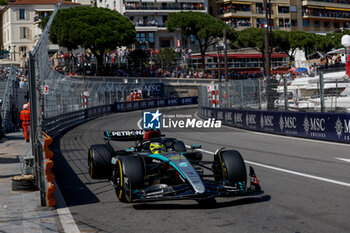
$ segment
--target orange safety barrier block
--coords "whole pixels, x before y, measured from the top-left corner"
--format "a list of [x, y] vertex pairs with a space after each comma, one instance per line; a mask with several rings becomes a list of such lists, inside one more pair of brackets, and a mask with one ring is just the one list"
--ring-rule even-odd
[[55, 190], [56, 189], [54, 184], [50, 182], [49, 181], [49, 185], [47, 189], [47, 198], [48, 206], [50, 207], [54, 207], [56, 204], [56, 200], [54, 196], [53, 195], [53, 194]]
[[54, 164], [55, 163], [51, 160], [54, 155], [53, 151], [48, 147], [53, 143], [53, 139], [49, 136], [43, 132], [44, 137], [45, 135], [44, 142], [44, 146], [43, 150], [45, 157], [46, 161], [45, 162], [45, 173], [48, 184], [47, 191], [47, 202], [49, 207], [54, 207], [56, 204], [56, 200], [53, 195], [53, 194], [55, 190], [55, 186], [52, 182], [55, 180], [55, 176], [51, 169], [53, 168]]

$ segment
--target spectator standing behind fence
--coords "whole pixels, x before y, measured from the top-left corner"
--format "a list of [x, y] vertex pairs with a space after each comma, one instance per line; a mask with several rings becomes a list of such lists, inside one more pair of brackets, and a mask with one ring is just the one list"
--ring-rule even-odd
[[20, 114], [20, 119], [22, 122], [22, 126], [24, 131], [24, 135], [26, 142], [27, 142], [31, 141], [29, 139], [30, 121], [30, 113], [29, 106], [28, 104], [24, 104], [23, 107], [23, 109]]

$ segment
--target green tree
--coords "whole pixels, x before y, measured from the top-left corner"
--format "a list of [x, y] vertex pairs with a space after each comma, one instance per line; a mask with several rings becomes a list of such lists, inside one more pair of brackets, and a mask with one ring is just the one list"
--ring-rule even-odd
[[238, 32], [238, 35], [236, 43], [236, 47], [241, 48], [252, 48], [259, 52], [263, 53], [264, 51], [264, 30], [259, 28], [248, 28]]
[[156, 57], [160, 60], [162, 68], [165, 66], [166, 67], [172, 66], [176, 60], [178, 56], [174, 50], [175, 49], [168, 48], [164, 48], [166, 49], [161, 49]]
[[63, 9], [58, 12], [54, 20], [50, 30], [50, 40], [54, 43], [67, 48], [70, 50], [78, 48], [80, 46], [91, 51], [96, 56], [98, 64], [99, 71], [102, 71], [102, 64], [105, 51], [114, 49], [120, 46], [126, 46], [131, 44], [135, 41], [136, 32], [133, 24], [128, 19], [117, 12], [105, 8], [87, 7], [71, 7], [73, 8]]
[[272, 44], [274, 48], [275, 51], [279, 51], [289, 55], [291, 61], [292, 60], [294, 59], [293, 53], [294, 55], [294, 50], [291, 51], [290, 36], [290, 32], [286, 31], [279, 31], [275, 30], [277, 31], [273, 31], [272, 36]]
[[347, 35], [349, 35], [350, 33], [350, 31], [346, 30], [340, 33], [338, 32], [339, 33], [334, 33], [330, 34], [330, 38], [332, 41], [334, 46], [332, 47], [337, 48], [341, 48], [344, 46], [341, 44], [341, 40], [342, 36]]
[[265, 54], [264, 47], [265, 49], [264, 40], [264, 30], [260, 28], [248, 28], [238, 32], [238, 36], [236, 41], [232, 43], [235, 48], [250, 48], [254, 49], [262, 54], [263, 61], [265, 61]]
[[200, 12], [194, 12], [191, 11], [187, 12], [169, 13], [166, 24], [168, 31], [173, 32], [180, 29], [182, 33], [187, 36], [193, 36], [198, 42], [200, 50], [202, 62], [203, 70], [205, 69], [205, 55], [208, 48], [209, 47], [218, 43], [223, 37], [223, 29], [226, 28], [227, 34], [227, 38], [233, 41], [236, 37], [235, 31], [220, 20], [215, 18], [208, 14]]
[[0, 5], [7, 5], [8, 3], [8, 1], [6, 0], [0, 0]]
[[137, 69], [142, 70], [145, 65], [146, 67], [146, 64], [150, 55], [148, 52], [148, 51], [141, 49], [138, 49], [131, 51], [128, 56], [128, 61], [129, 59], [132, 63], [134, 69]]

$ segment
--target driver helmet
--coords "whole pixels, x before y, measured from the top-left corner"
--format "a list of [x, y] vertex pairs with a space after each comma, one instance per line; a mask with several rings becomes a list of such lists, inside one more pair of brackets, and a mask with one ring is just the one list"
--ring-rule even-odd
[[150, 151], [152, 154], [156, 154], [163, 153], [167, 150], [166, 149], [165, 145], [159, 142], [151, 142], [150, 145]]

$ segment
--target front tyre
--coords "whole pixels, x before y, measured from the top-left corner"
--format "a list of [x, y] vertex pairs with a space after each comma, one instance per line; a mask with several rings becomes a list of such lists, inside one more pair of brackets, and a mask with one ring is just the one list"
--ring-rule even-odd
[[118, 198], [121, 202], [132, 202], [132, 191], [136, 189], [141, 188], [144, 184], [144, 178], [145, 172], [144, 165], [142, 161], [139, 157], [131, 156], [125, 156], [119, 158], [115, 167], [114, 172], [114, 182], [116, 194]]
[[223, 180], [227, 180], [233, 185], [239, 183], [243, 184], [245, 186], [247, 181], [247, 177], [246, 168], [244, 161], [241, 155], [238, 151], [234, 150], [225, 150], [227, 151], [222, 151], [217, 155], [214, 156], [214, 160], [213, 169], [216, 182], [217, 181]]

